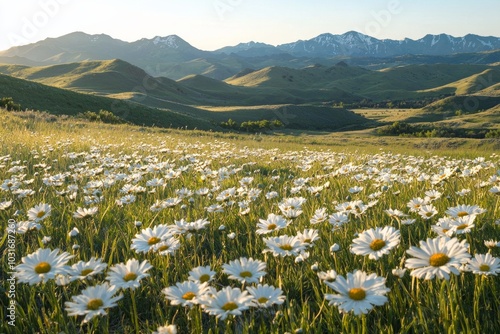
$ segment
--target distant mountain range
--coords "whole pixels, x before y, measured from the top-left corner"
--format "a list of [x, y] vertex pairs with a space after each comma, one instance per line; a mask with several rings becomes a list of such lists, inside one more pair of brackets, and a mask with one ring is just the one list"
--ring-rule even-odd
[[308, 40], [274, 46], [264, 43], [250, 42], [226, 47], [213, 51], [204, 51], [196, 48], [176, 35], [143, 39], [130, 43], [119, 40], [103, 34], [93, 35], [77, 32], [56, 38], [49, 38], [29, 45], [14, 47], [0, 53], [0, 63], [16, 64], [32, 66], [50, 65], [77, 62], [88, 60], [100, 60], [121, 59], [140, 67], [150, 74], [156, 76], [163, 76], [176, 80], [189, 75], [201, 74], [208, 77], [221, 80], [227, 79], [244, 70], [257, 70], [270, 66], [284, 66], [292, 68], [300, 68], [317, 64], [332, 66], [341, 61], [351, 65], [359, 65], [369, 68], [389, 67], [404, 64], [427, 63], [462, 63], [489, 64], [500, 62], [500, 38], [479, 36], [470, 34], [463, 37], [454, 37], [446, 34], [436, 35], [428, 35], [418, 40], [405, 39], [401, 40], [378, 39], [353, 31], [341, 35], [323, 34]]

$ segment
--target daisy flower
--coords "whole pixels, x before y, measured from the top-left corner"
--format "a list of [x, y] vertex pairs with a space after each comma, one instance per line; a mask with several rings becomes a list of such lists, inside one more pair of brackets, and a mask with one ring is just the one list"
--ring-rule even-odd
[[210, 266], [200, 266], [193, 268], [189, 273], [189, 275], [188, 280], [199, 283], [203, 283], [212, 281], [214, 279], [216, 272], [211, 270]]
[[470, 261], [467, 266], [468, 270], [473, 272], [474, 274], [491, 275], [497, 275], [500, 271], [500, 259], [492, 256], [489, 252], [485, 254], [476, 254]]
[[258, 234], [267, 234], [284, 228], [287, 227], [290, 222], [291, 221], [287, 220], [282, 216], [271, 213], [272, 214], [269, 214], [266, 220], [262, 219], [259, 219], [259, 223], [257, 223], [258, 230], [257, 228], [256, 232]]
[[385, 286], [386, 279], [375, 274], [367, 275], [364, 271], [357, 270], [352, 273], [348, 273], [346, 278], [339, 275], [334, 282], [324, 282], [331, 288], [340, 294], [325, 294], [325, 299], [330, 301], [328, 305], [334, 305], [338, 307], [340, 312], [346, 313], [353, 311], [355, 315], [365, 314], [375, 306], [380, 306], [386, 303], [389, 299], [384, 295], [391, 290]]
[[4, 202], [0, 202], [0, 211], [6, 210], [7, 209], [12, 206], [13, 201], [2, 201]]
[[178, 305], [187, 306], [191, 307], [199, 303], [199, 297], [204, 295], [208, 289], [208, 283], [199, 283], [191, 281], [186, 281], [181, 283], [178, 283], [174, 286], [168, 287], [163, 289], [162, 292], [166, 297], [170, 301], [171, 305]]
[[139, 264], [139, 261], [135, 259], [129, 259], [126, 264], [122, 263], [115, 265], [109, 269], [108, 275], [106, 278], [110, 283], [113, 288], [117, 289], [127, 289], [129, 288], [133, 290], [140, 286], [140, 280], [150, 275], [145, 273], [152, 268], [148, 261], [146, 260]]
[[452, 219], [450, 224], [453, 231], [455, 233], [458, 235], [460, 234], [469, 233], [474, 226], [475, 226], [474, 221], [476, 216], [474, 215], [470, 215], [468, 216], [461, 217], [454, 219]]
[[357, 255], [368, 255], [370, 259], [377, 260], [388, 253], [400, 243], [400, 231], [390, 226], [386, 226], [383, 228], [377, 227], [374, 229], [369, 229], [358, 235], [358, 238], [354, 239], [351, 248], [351, 252]]
[[410, 212], [418, 212], [422, 206], [427, 204], [427, 202], [423, 199], [419, 197], [418, 197], [410, 200], [407, 204], [407, 206], [410, 210]]
[[498, 241], [491, 239], [489, 240], [485, 240], [484, 243], [485, 246], [490, 249], [493, 249], [497, 247], [500, 247], [500, 243]]
[[107, 266], [107, 264], [103, 263], [101, 259], [95, 259], [93, 256], [89, 261], [85, 262], [86, 261], [80, 261], [76, 263], [71, 266], [70, 278], [71, 282], [79, 279], [82, 280], [88, 278], [90, 278], [95, 275], [102, 273]]
[[334, 282], [337, 277], [337, 272], [334, 270], [332, 269], [325, 272], [322, 271], [317, 273], [319, 279], [323, 282]]
[[230, 314], [236, 316], [242, 314], [242, 311], [247, 310], [252, 304], [253, 297], [246, 291], [242, 291], [238, 288], [225, 287], [211, 296], [200, 300], [204, 311], [224, 321]]
[[384, 211], [386, 213], [392, 218], [398, 219], [402, 217], [406, 217], [408, 215], [403, 212], [403, 211], [396, 209], [388, 209]]
[[326, 208], [320, 208], [316, 210], [312, 218], [311, 216], [310, 223], [313, 224], [317, 224], [326, 221], [328, 218], [328, 214], [326, 210]]
[[461, 218], [467, 216], [480, 214], [485, 212], [487, 211], [483, 209], [478, 206], [474, 205], [459, 205], [457, 206], [448, 208], [445, 213], [454, 218]]
[[301, 242], [299, 238], [295, 237], [291, 237], [287, 235], [277, 237], [265, 238], [263, 239], [267, 247], [263, 252], [272, 252], [274, 256], [287, 256], [289, 255], [296, 256], [305, 249], [305, 245]]
[[405, 266], [409, 269], [414, 269], [410, 275], [418, 278], [423, 278], [427, 280], [432, 279], [436, 276], [448, 280], [450, 272], [458, 276], [461, 266], [469, 261], [470, 255], [467, 251], [468, 245], [465, 240], [460, 242], [455, 238], [440, 237], [433, 239], [428, 238], [426, 241], [420, 241], [420, 247], [411, 246], [407, 253], [415, 258], [406, 259]]
[[333, 225], [334, 228], [339, 228], [343, 225], [348, 222], [349, 219], [347, 214], [343, 212], [340, 212], [336, 213], [332, 214], [334, 215], [330, 215], [328, 220], [329, 224]]
[[73, 256], [66, 252], [59, 254], [59, 249], [55, 249], [53, 250], [40, 248], [35, 252], [25, 257], [22, 257], [22, 264], [17, 265], [15, 268], [15, 275], [21, 283], [29, 283], [30, 286], [39, 283], [44, 283], [51, 279], [54, 279], [57, 274], [66, 274], [68, 270], [66, 264]]
[[427, 220], [435, 216], [438, 212], [434, 205], [430, 204], [426, 204], [426, 205], [421, 206], [418, 212], [418, 214], [423, 218], [421, 219]]
[[159, 243], [164, 239], [168, 238], [172, 234], [168, 226], [163, 224], [154, 226], [153, 228], [148, 227], [148, 228], [142, 230], [141, 233], [136, 234], [134, 239], [132, 241], [131, 249], [134, 249], [138, 253], [146, 253], [154, 249], [155, 245]]
[[158, 330], [151, 333], [153, 334], [177, 334], [177, 326], [173, 324], [167, 325], [169, 324], [167, 324], [163, 326], [160, 326], [156, 329]]
[[45, 219], [50, 216], [51, 210], [51, 206], [47, 204], [41, 203], [28, 210], [28, 219], [31, 221], [39, 222]]
[[76, 212], [73, 215], [74, 218], [81, 219], [95, 215], [98, 211], [98, 209], [97, 207], [85, 208], [78, 207]]
[[279, 305], [283, 304], [286, 298], [283, 294], [282, 290], [273, 286], [257, 284], [259, 285], [256, 287], [247, 287], [247, 290], [253, 298], [252, 302], [255, 307], [266, 308], [271, 306], [275, 304]]
[[424, 199], [427, 203], [430, 202], [434, 201], [440, 198], [441, 198], [442, 194], [439, 191], [435, 190], [430, 190], [425, 192], [425, 197]]
[[174, 237], [167, 237], [160, 241], [160, 242], [153, 245], [153, 250], [161, 255], [170, 255], [174, 254], [176, 250], [180, 248], [180, 244], [179, 240]]
[[398, 277], [400, 278], [404, 277], [405, 274], [407, 269], [397, 267], [397, 268], [391, 270], [393, 271], [391, 271], [393, 275]]
[[297, 232], [297, 237], [306, 247], [310, 246], [316, 241], [320, 239], [319, 235], [318, 230], [314, 229], [306, 229], [302, 232]]
[[266, 263], [259, 260], [255, 260], [252, 258], [248, 258], [242, 257], [242, 258], [229, 262], [229, 264], [223, 264], [223, 272], [229, 275], [229, 278], [240, 281], [242, 283], [258, 283], [260, 278], [266, 274]]
[[86, 288], [80, 295], [72, 297], [72, 301], [65, 302], [65, 308], [69, 315], [85, 315], [83, 322], [84, 324], [96, 316], [105, 316], [106, 312], [105, 309], [117, 306], [116, 302], [122, 298], [122, 295], [114, 296], [115, 290], [106, 283], [104, 284]]
[[358, 186], [354, 186], [356, 187], [352, 187], [348, 189], [348, 192], [352, 194], [356, 194], [362, 191], [365, 188]]

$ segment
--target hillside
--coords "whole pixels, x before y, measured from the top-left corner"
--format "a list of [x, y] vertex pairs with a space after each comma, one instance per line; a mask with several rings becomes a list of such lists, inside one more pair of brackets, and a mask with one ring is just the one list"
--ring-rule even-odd
[[135, 103], [74, 92], [67, 90], [52, 87], [30, 81], [15, 78], [0, 74], [0, 97], [11, 97], [24, 108], [45, 111], [58, 115], [68, 115], [73, 116], [86, 111], [92, 111], [96, 112], [102, 109], [108, 110], [125, 120], [138, 125], [156, 126], [163, 127], [184, 127], [204, 129], [214, 128], [211, 124], [205, 121], [175, 112], [168, 110], [159, 110]]
[[131, 93], [135, 95], [147, 94], [156, 97], [174, 101], [187, 103], [192, 102], [185, 88], [179, 85], [174, 81], [166, 78], [153, 78], [143, 70], [124, 61], [117, 59], [112, 60], [100, 61], [88, 61], [58, 65], [45, 66], [41, 67], [32, 67], [13, 65], [0, 65], [0, 73], [24, 79], [33, 81], [60, 88], [70, 89], [75, 91], [96, 93], [102, 95], [122, 93]]

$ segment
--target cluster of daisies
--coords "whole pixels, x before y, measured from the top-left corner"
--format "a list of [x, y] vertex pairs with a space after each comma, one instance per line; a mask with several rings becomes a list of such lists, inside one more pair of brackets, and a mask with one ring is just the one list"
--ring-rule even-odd
[[[378, 210], [400, 229], [390, 225], [369, 228], [354, 235], [349, 250], [352, 255], [376, 261], [394, 252], [402, 244], [400, 228], [412, 225], [430, 226], [428, 238], [404, 250], [407, 256], [403, 268], [391, 268], [394, 275], [401, 277], [409, 270], [411, 276], [428, 280], [436, 278], [447, 279], [462, 272], [495, 276], [500, 272], [500, 259], [489, 253], [474, 253], [465, 237], [473, 232], [480, 217], [489, 211], [477, 205], [459, 204], [438, 212], [445, 200], [470, 201], [471, 188], [451, 191], [445, 186], [455, 179], [477, 185], [475, 191], [485, 198], [498, 200], [500, 192], [500, 174], [495, 163], [482, 158], [456, 160], [438, 157], [428, 159], [385, 153], [359, 157], [328, 151], [318, 152], [308, 151], [280, 153], [276, 150], [236, 148], [221, 142], [203, 144], [179, 143], [172, 149], [165, 142], [158, 146], [141, 144], [133, 155], [108, 153], [112, 146], [95, 146], [88, 152], [67, 152], [67, 144], [61, 145], [65, 152], [60, 158], [69, 161], [69, 171], [53, 174], [49, 159], [42, 158], [54, 149], [32, 152], [33, 160], [40, 159], [39, 163], [26, 166], [8, 156], [0, 157], [0, 171], [7, 176], [1, 182], [0, 213], [16, 219], [16, 233], [21, 235], [31, 231], [45, 234], [44, 221], [50, 218], [53, 211], [53, 205], [43, 202], [33, 206], [24, 204], [37, 195], [34, 184], [42, 184], [40, 189], [50, 189], [60, 199], [73, 203], [76, 209], [64, 218], [79, 220], [107, 214], [100, 205], [106, 199], [114, 205], [114, 210], [124, 210], [138, 201], [155, 217], [165, 210], [172, 210], [187, 218], [186, 209], [211, 217], [190, 221], [182, 219], [146, 227], [134, 217], [128, 217], [141, 231], [130, 238], [131, 248], [139, 257], [148, 254], [175, 256], [183, 245], [181, 240], [216, 229], [222, 232], [226, 226], [212, 224], [229, 213], [253, 225], [264, 246], [260, 252], [277, 257], [294, 257], [297, 264], [315, 256], [315, 245], [337, 232], [355, 228], [356, 224]], [[65, 303], [66, 314], [84, 316], [84, 323], [114, 307], [123, 297], [122, 290], [135, 290], [141, 286], [141, 281], [151, 275], [153, 266], [146, 260], [128, 259], [108, 267], [107, 260], [97, 257], [69, 264], [76, 256], [59, 249], [41, 248], [23, 258], [14, 272], [19, 282], [32, 285], [54, 280], [59, 285], [68, 285], [75, 281], [102, 282], [86, 288]], [[267, 262], [249, 257], [240, 257], [223, 264], [218, 275], [210, 263], [190, 269], [187, 280], [165, 288], [161, 291], [172, 306], [200, 307], [203, 311], [220, 319], [239, 315], [251, 308], [267, 308], [284, 303], [287, 291], [265, 283]], [[386, 285], [386, 278], [354, 268], [341, 276], [335, 269], [316, 273], [322, 283], [337, 293], [325, 293], [324, 298], [341, 311], [364, 315], [374, 307], [386, 304], [390, 290]], [[400, 197], [401, 189], [420, 192], [403, 205], [396, 200], [392, 203], [400, 208], [380, 208], [388, 196]], [[287, 166], [288, 174], [278, 170], [260, 171], [268, 163], [281, 163]], [[239, 285], [220, 286], [215, 284], [216, 276], [224, 275]], [[270, 208], [269, 213], [251, 221], [250, 214], [258, 211], [264, 204]], [[333, 189], [332, 184], [338, 178], [353, 186], [345, 189]], [[496, 240], [485, 240], [484, 244], [490, 250], [500, 246]], [[337, 201], [328, 203], [321, 198], [336, 193]], [[67, 233], [71, 239], [81, 232], [75, 227]], [[48, 246], [51, 241], [50, 235], [44, 235], [41, 241]], [[338, 252], [339, 244], [332, 244], [329, 251]], [[171, 187], [183, 182], [197, 186]], [[162, 330], [174, 332], [175, 327], [166, 326]], [[227, 235], [230, 239], [236, 237], [233, 231]], [[246, 161], [238, 166], [229, 162]], [[27, 178], [29, 171], [34, 171], [31, 179]], [[313, 264], [312, 269], [318, 272], [318, 266]]]
[[[214, 280], [216, 272], [211, 270], [210, 266], [199, 266], [191, 270], [187, 280], [161, 290], [171, 305], [179, 305], [189, 307], [200, 305], [204, 311], [223, 320], [230, 315], [241, 315], [243, 311], [253, 307], [258, 308], [266, 308], [283, 303], [286, 298], [281, 289], [267, 284], [261, 284], [266, 273], [266, 262], [243, 257], [222, 265], [223, 273], [227, 275], [229, 279], [237, 281], [242, 284], [242, 288], [227, 286], [219, 290], [209, 284]], [[68, 315], [84, 315], [83, 323], [98, 315], [106, 315], [106, 309], [116, 306], [118, 301], [124, 297], [119, 292], [126, 289], [134, 290], [140, 287], [142, 280], [150, 275], [148, 271], [154, 267], [146, 260], [140, 262], [136, 259], [130, 259], [125, 263], [121, 263], [111, 266], [107, 271], [107, 275], [104, 283], [88, 287], [65, 304]], [[19, 282], [32, 285], [53, 280], [59, 285], [66, 285], [76, 280], [91, 280], [105, 271], [108, 265], [101, 260], [93, 258], [86, 262], [80, 261], [70, 266], [67, 262], [75, 256], [57, 249], [52, 250], [44, 248], [22, 258], [22, 264], [16, 265], [16, 276]]]

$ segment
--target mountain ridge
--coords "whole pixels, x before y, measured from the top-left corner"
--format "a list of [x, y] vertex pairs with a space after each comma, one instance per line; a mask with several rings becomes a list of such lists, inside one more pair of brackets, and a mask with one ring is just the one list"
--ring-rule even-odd
[[427, 35], [418, 40], [407, 39], [402, 40], [378, 39], [352, 30], [340, 35], [325, 33], [308, 40], [302, 40], [275, 46], [254, 41], [225, 47], [214, 51], [206, 51], [196, 48], [177, 35], [157, 36], [150, 38], [143, 38], [133, 42], [126, 42], [104, 34], [89, 35], [83, 32], [75, 32], [56, 38], [50, 38], [26, 45], [14, 47], [0, 52], [0, 59], [5, 63], [29, 65], [48, 65], [95, 60], [121, 59], [139, 67], [154, 76], [163, 76], [176, 80], [192, 74], [202, 74], [218, 80], [224, 80], [247, 68], [260, 69], [270, 66], [280, 66], [300, 68], [318, 63], [328, 67], [348, 57], [353, 62], [364, 59], [369, 59], [367, 66], [374, 64], [381, 66], [388, 62], [396, 64], [410, 57], [440, 57], [441, 61], [458, 54], [468, 53], [492, 52], [491, 63], [500, 62], [500, 53], [491, 50], [500, 50], [500, 38], [489, 36], [484, 37], [471, 34], [460, 37], [454, 37], [446, 34], [434, 35]]

